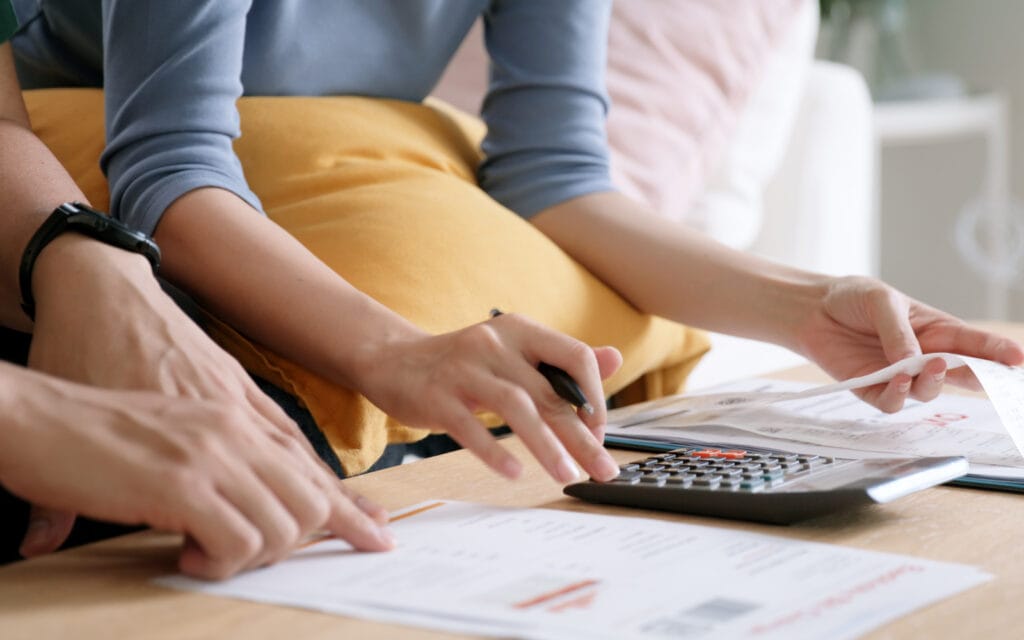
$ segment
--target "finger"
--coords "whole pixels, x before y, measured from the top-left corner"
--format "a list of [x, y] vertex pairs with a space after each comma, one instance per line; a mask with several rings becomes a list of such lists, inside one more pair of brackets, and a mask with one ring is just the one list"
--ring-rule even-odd
[[498, 473], [510, 479], [517, 479], [522, 471], [522, 464], [498, 443], [491, 434], [469, 409], [456, 399], [450, 397], [438, 401], [437, 412], [439, 422], [449, 436], [465, 449], [470, 451]]
[[204, 579], [213, 580], [224, 579], [251, 565], [263, 548], [261, 535], [254, 525], [227, 500], [215, 491], [209, 490], [193, 496], [183, 508], [185, 515], [183, 525], [186, 535], [186, 542], [179, 558], [179, 569], [185, 574]]
[[359, 497], [353, 502], [352, 496], [357, 494], [346, 487], [342, 487], [338, 482], [338, 490], [327, 493], [331, 506], [326, 526], [329, 532], [352, 545], [355, 549], [369, 551], [384, 551], [394, 548], [396, 541], [395, 536], [385, 524], [377, 521], [356, 505]]
[[869, 402], [885, 412], [892, 413], [899, 411], [903, 406], [911, 388], [913, 380], [911, 376], [904, 374], [898, 374], [889, 381], [873, 399], [864, 398]]
[[[264, 483], [274, 494], [281, 505], [287, 510], [297, 527], [297, 532], [293, 544], [324, 524], [329, 516], [330, 504], [324, 493], [323, 482], [319, 476], [323, 472], [310, 461], [306, 461], [302, 466], [285, 464], [272, 460], [269, 464], [265, 463], [258, 469], [257, 474]], [[281, 555], [269, 558], [270, 562], [276, 561], [291, 552], [291, 546], [280, 548]]]
[[521, 349], [525, 357], [534, 363], [544, 362], [564, 370], [576, 381], [593, 410], [592, 414], [584, 412], [580, 416], [589, 427], [602, 428], [607, 419], [604, 394], [598, 362], [594, 349], [580, 341], [535, 323], [530, 324], [532, 331]]
[[906, 299], [897, 292], [887, 289], [883, 294], [872, 298], [872, 313], [882, 348], [889, 362], [895, 362], [904, 358], [920, 354], [921, 349], [914, 330], [910, 323], [909, 310]]
[[74, 513], [32, 505], [30, 511], [28, 527], [19, 549], [19, 553], [24, 557], [28, 558], [52, 552], [60, 548], [67, 539], [73, 527], [76, 517]]
[[[300, 526], [271, 486], [253, 469], [245, 466], [239, 468], [229, 469], [225, 481], [218, 485], [218, 490], [259, 532], [262, 542], [260, 551], [246, 567], [259, 566], [274, 562], [288, 555], [301, 538]], [[267, 468], [266, 464], [260, 464], [258, 468]]]
[[390, 515], [384, 507], [349, 488], [341, 481], [331, 476], [332, 486], [339, 487], [348, 500], [354, 503], [356, 507], [380, 525], [386, 524], [389, 520]]
[[601, 346], [593, 349], [598, 364], [599, 374], [602, 380], [606, 379], [616, 372], [621, 366], [623, 362], [623, 358], [620, 351], [614, 347], [608, 346]]
[[[568, 403], [554, 392], [547, 380], [525, 362], [521, 361], [512, 365], [505, 370], [512, 380], [521, 384], [533, 401], [542, 421], [550, 428], [572, 458], [581, 464], [588, 474], [599, 480], [610, 480], [618, 475], [619, 469], [613, 458], [603, 447], [601, 433], [597, 433], [582, 422], [578, 413], [570, 410]], [[559, 480], [570, 481], [576, 478], [568, 479], [556, 476]]]
[[953, 385], [966, 389], [979, 392], [984, 390], [979, 381], [973, 372], [969, 367], [964, 366], [947, 371], [946, 376], [946, 381]]
[[941, 358], [935, 358], [925, 363], [921, 371], [914, 379], [910, 392], [910, 396], [920, 401], [927, 402], [938, 396], [941, 391], [946, 378], [946, 362]]
[[[533, 398], [522, 386], [494, 376], [487, 376], [465, 381], [465, 393], [474, 400], [476, 404], [497, 413], [521, 439], [531, 453], [555, 480], [564, 483], [578, 479], [579, 475], [576, 465], [565, 449], [539, 414]], [[519, 379], [531, 377], [546, 389], [546, 393], [557, 398], [544, 378], [535, 369], [523, 363], [526, 372], [519, 371]], [[558, 403], [562, 410], [572, 415], [569, 405], [559, 399]]]
[[960, 323], [951, 328], [929, 332], [928, 345], [928, 351], [947, 351], [992, 360], [1013, 366], [1024, 363], [1024, 348], [1016, 341]]

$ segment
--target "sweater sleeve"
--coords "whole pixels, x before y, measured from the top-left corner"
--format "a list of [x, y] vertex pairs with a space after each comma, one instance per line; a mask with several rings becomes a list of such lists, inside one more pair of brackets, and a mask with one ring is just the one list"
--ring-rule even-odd
[[490, 86], [481, 111], [489, 130], [482, 145], [485, 158], [478, 171], [480, 184], [492, 197], [525, 218], [563, 201], [589, 193], [612, 190], [605, 126], [608, 102], [604, 84], [610, 0], [494, 0], [485, 15], [485, 38], [491, 61]]
[[4, 43], [10, 39], [18, 29], [18, 23], [12, 6], [9, 0], [0, 0], [0, 44]]
[[206, 0], [199, 2], [136, 2], [132, 0], [104, 0], [103, 5], [104, 36], [105, 116], [108, 142], [100, 163], [110, 182], [112, 214], [136, 229], [152, 234], [165, 210], [183, 194], [201, 187], [218, 187], [230, 190], [259, 210], [259, 201], [247, 185], [240, 163], [234, 153], [231, 142], [241, 134], [236, 102], [242, 92], [241, 72], [247, 14], [252, 0]]

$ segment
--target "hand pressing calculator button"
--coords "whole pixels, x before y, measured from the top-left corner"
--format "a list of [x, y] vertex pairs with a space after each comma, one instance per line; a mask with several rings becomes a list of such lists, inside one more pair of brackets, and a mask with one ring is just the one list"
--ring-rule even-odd
[[588, 481], [569, 485], [563, 490], [566, 494], [592, 502], [710, 516], [783, 524], [870, 504], [885, 503], [908, 494], [955, 479], [968, 473], [968, 462], [962, 457], [901, 458], [856, 460], [780, 451], [726, 449], [707, 446], [683, 448], [646, 457], [620, 466], [620, 476], [608, 482]]

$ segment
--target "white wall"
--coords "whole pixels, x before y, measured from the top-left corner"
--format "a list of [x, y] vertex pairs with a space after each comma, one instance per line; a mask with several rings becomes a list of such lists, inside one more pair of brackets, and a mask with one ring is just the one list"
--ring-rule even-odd
[[[954, 220], [966, 202], [979, 191], [985, 150], [978, 138], [945, 144], [888, 150], [882, 154], [881, 197], [882, 228], [881, 272], [884, 279], [924, 300], [965, 317], [980, 318], [985, 316], [984, 280], [970, 270], [955, 251], [952, 238]], [[1024, 36], [1024, 0], [908, 0], [912, 61], [922, 70], [949, 70], [964, 78], [972, 88], [983, 90], [998, 89], [1010, 99], [1011, 145], [1010, 186], [1018, 198], [1024, 196]], [[1024, 286], [1011, 297], [1011, 317], [1024, 319]]]

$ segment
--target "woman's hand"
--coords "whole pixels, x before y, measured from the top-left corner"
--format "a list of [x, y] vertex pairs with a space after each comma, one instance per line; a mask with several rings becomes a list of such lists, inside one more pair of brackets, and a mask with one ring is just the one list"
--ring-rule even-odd
[[[362, 355], [364, 375], [359, 388], [376, 405], [403, 424], [445, 432], [499, 473], [514, 479], [521, 471], [520, 463], [496, 442], [474, 413], [485, 409], [496, 413], [519, 436], [552, 477], [561, 483], [575, 480], [578, 476], [574, 458], [594, 479], [607, 480], [618, 475], [618, 466], [602, 446], [606, 413], [601, 382], [621, 365], [621, 355], [612, 347], [594, 348], [516, 314], [507, 314], [453, 333], [434, 336], [423, 334], [375, 346]], [[578, 383], [595, 410], [591, 414], [575, 408], [557, 395], [536, 367], [542, 361], [567, 371]]]
[[[169, 397], [159, 393], [105, 390], [82, 386], [9, 365], [0, 365], [0, 379], [9, 393], [0, 428], [0, 481], [12, 492], [55, 513], [73, 512], [123, 524], [142, 524], [187, 535], [180, 560], [181, 571], [199, 577], [217, 579], [283, 559], [309, 534], [324, 529], [364, 550], [385, 550], [394, 546], [384, 510], [346, 488], [296, 440], [259, 415], [225, 403]], [[21, 548], [29, 557], [53, 548], [63, 539], [60, 531], [42, 529]]]
[[[1014, 341], [970, 326], [955, 317], [912, 299], [878, 280], [860, 277], [830, 279], [817, 308], [795, 338], [798, 350], [837, 379], [845, 379], [873, 372], [901, 359], [924, 353], [949, 352], [997, 361], [1009, 365], [1024, 364], [1024, 349]], [[897, 375], [888, 383], [857, 390], [859, 396], [886, 412], [899, 411], [908, 396], [925, 402], [936, 397], [945, 381], [968, 388], [979, 389], [977, 381], [966, 367], [947, 372], [944, 360], [937, 358], [927, 363], [923, 371], [914, 378], [905, 374]]]

